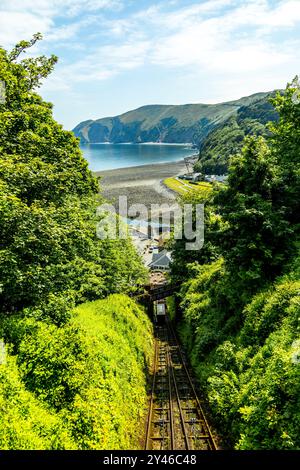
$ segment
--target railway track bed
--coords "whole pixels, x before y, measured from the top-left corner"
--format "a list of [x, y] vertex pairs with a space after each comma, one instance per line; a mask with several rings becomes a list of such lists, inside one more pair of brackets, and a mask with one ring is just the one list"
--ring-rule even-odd
[[187, 364], [186, 359], [170, 322], [167, 317], [165, 324], [156, 326], [155, 331], [156, 338], [154, 367], [152, 388], [149, 407], [145, 448], [149, 450], [218, 450], [195, 389]]

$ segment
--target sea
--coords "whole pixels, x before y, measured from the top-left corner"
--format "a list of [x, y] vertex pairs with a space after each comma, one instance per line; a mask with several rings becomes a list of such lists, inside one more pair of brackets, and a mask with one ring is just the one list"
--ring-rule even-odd
[[81, 144], [81, 149], [85, 158], [88, 162], [91, 170], [94, 171], [108, 170], [160, 163], [163, 163], [179, 161], [186, 157], [194, 155], [195, 151], [190, 144], [103, 144]]

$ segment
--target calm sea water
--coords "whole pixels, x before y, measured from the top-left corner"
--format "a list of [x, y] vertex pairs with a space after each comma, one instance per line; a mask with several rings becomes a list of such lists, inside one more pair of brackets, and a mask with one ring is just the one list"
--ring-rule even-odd
[[89, 166], [92, 171], [97, 171], [151, 164], [177, 161], [194, 154], [195, 150], [190, 147], [182, 145], [169, 145], [149, 144], [145, 145], [131, 144], [81, 144], [81, 148], [86, 159], [89, 163]]

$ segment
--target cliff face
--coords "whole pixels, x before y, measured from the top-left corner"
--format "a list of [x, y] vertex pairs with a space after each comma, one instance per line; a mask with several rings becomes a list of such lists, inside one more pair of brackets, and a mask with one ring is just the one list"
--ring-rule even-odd
[[118, 116], [85, 121], [77, 125], [73, 130], [74, 134], [79, 137], [83, 143], [97, 143], [101, 142], [116, 143], [132, 142], [135, 143], [152, 142], [173, 143], [193, 143], [198, 144], [216, 127], [224, 122], [230, 117], [236, 115], [240, 108], [249, 106], [258, 101], [267, 100], [269, 93], [257, 93], [257, 94], [242, 98], [238, 100], [225, 103], [215, 104], [210, 104], [164, 105], [153, 105], [145, 106]]

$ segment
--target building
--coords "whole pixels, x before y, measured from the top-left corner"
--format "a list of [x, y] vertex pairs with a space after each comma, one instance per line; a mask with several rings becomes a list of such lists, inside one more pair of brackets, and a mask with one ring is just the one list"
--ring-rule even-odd
[[168, 271], [170, 268], [170, 264], [172, 260], [170, 252], [164, 249], [158, 253], [153, 253], [152, 260], [149, 264], [148, 267], [152, 270], [159, 270]]
[[192, 173], [188, 174], [180, 175], [179, 178], [185, 180], [195, 182], [201, 181], [202, 177], [202, 174], [200, 173]]
[[225, 183], [227, 181], [228, 177], [227, 175], [205, 175], [204, 180], [208, 182], [214, 182]]

